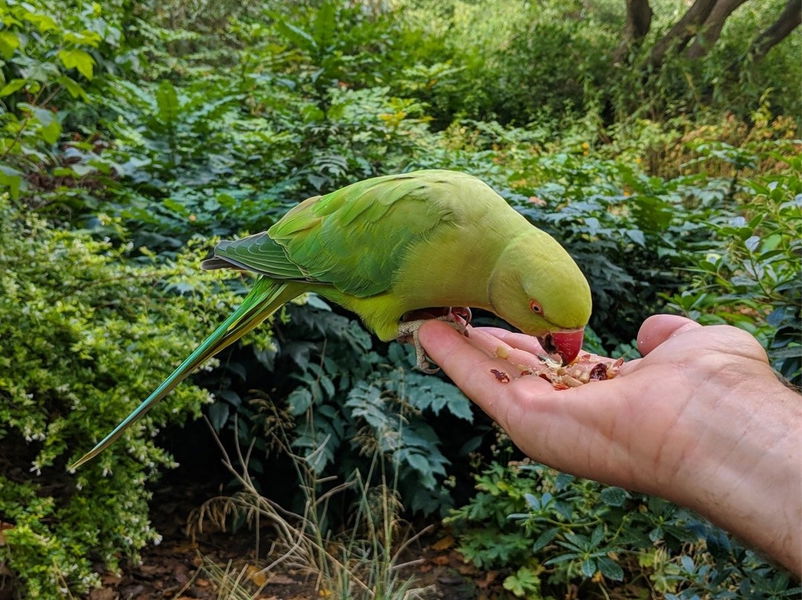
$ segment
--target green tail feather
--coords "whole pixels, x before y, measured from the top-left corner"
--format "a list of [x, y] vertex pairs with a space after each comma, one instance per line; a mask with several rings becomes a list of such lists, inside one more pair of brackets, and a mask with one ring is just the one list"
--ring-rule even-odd
[[237, 340], [260, 323], [298, 293], [292, 285], [262, 277], [237, 309], [182, 362], [152, 393], [113, 430], [91, 450], [70, 466], [70, 470], [75, 469], [94, 458], [119, 438], [126, 429], [147, 413], [154, 404], [166, 396], [198, 366], [206, 360]]

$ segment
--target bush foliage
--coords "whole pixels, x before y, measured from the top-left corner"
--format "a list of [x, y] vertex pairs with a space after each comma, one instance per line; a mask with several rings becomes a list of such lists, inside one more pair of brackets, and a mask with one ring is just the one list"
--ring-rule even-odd
[[478, 492], [467, 505], [454, 512], [447, 520], [460, 534], [460, 552], [477, 566], [487, 569], [501, 569], [508, 574], [502, 586], [518, 598], [556, 598], [568, 584], [580, 589], [583, 598], [606, 598], [622, 594], [634, 582], [639, 582], [651, 597], [664, 597], [670, 600], [689, 600], [695, 598], [789, 598], [801, 592], [788, 573], [779, 573], [759, 557], [692, 512], [655, 497], [647, 497], [554, 471], [541, 465], [525, 463], [492, 464], [476, 478]]
[[[12, 571], [18, 596], [47, 598], [85, 592], [98, 582], [97, 565], [113, 570], [159, 536], [148, 523], [148, 485], [172, 460], [154, 437], [167, 423], [181, 423], [207, 403], [206, 416], [227, 443], [253, 444], [249, 467], [258, 486], [282, 460], [270, 435], [279, 424], [318, 477], [350, 478], [355, 469], [367, 473], [378, 452], [407, 510], [432, 516], [462, 505], [451, 517], [468, 559], [505, 573], [508, 593], [521, 598], [581, 585], [598, 588], [626, 577], [662, 593], [691, 597], [780, 597], [792, 588], [788, 578], [730, 542], [723, 533], [681, 509], [530, 466], [511, 469], [492, 462], [493, 428], [449, 382], [412, 372], [408, 348], [373, 340], [356, 319], [312, 296], [288, 306], [278, 318], [182, 385], [108, 453], [75, 474], [64, 469], [142, 399], [236, 303], [249, 280], [200, 272], [196, 266], [217, 238], [264, 230], [297, 201], [372, 175], [429, 167], [459, 169], [483, 177], [530, 221], [554, 234], [579, 261], [592, 284], [595, 309], [589, 343], [598, 351], [633, 355], [632, 337], [643, 317], [656, 310], [675, 310], [705, 322], [730, 322], [751, 331], [766, 346], [777, 370], [794, 383], [802, 382], [800, 341], [802, 204], [799, 122], [800, 39], [777, 45], [758, 68], [729, 69], [761, 20], [750, 2], [730, 22], [714, 52], [693, 64], [674, 57], [648, 82], [611, 60], [623, 21], [623, 2], [439, 2], [404, 0], [393, 4], [331, 0], [271, 4], [218, 2], [193, 12], [187, 2], [0, 1], [0, 232], [0, 466], [0, 572]], [[656, 3], [659, 33], [673, 16], [665, 3]], [[336, 526], [347, 498], [321, 521]], [[479, 493], [469, 494], [478, 468]]]
[[209, 400], [208, 392], [187, 384], [177, 391], [169, 405], [156, 407], [115, 450], [75, 474], [65, 469], [124, 416], [154, 386], [154, 373], [164, 372], [191, 350], [194, 341], [206, 331], [215, 318], [235, 305], [236, 296], [199, 271], [185, 254], [175, 263], [157, 262], [148, 257], [144, 265], [125, 261], [125, 248], [115, 249], [83, 232], [51, 229], [37, 216], [26, 215], [3, 200], [0, 228], [4, 242], [0, 252], [0, 329], [3, 351], [0, 361], [0, 512], [5, 528], [0, 555], [20, 577], [30, 597], [59, 597], [70, 589], [81, 591], [98, 582], [89, 562], [98, 558], [114, 569], [122, 552], [135, 553], [143, 544], [160, 539], [148, 522], [146, 481], [155, 479], [160, 467], [173, 464], [169, 456], [152, 442], [152, 434], [169, 422], [180, 422], [189, 416], [198, 416], [201, 404]]

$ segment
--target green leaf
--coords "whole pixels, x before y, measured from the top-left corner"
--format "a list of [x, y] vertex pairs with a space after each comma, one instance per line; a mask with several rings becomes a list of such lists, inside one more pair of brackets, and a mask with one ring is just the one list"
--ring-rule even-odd
[[223, 398], [232, 405], [236, 407], [240, 406], [242, 403], [241, 397], [237, 393], [232, 390], [222, 390], [216, 393], [216, 395]]
[[316, 106], [312, 104], [308, 104], [301, 109], [301, 113], [303, 117], [306, 122], [316, 122], [324, 120], [326, 115], [323, 110]]
[[552, 565], [559, 564], [563, 562], [574, 560], [580, 556], [577, 552], [569, 552], [550, 559], [542, 563], [545, 565]]
[[583, 561], [581, 565], [581, 572], [585, 577], [590, 578], [594, 575], [597, 569], [596, 561], [590, 558]]
[[521, 567], [516, 573], [505, 578], [503, 583], [503, 587], [517, 597], [530, 597], [528, 598], [540, 597], [539, 593], [541, 583], [537, 572], [527, 567]]
[[625, 232], [632, 241], [641, 246], [645, 246], [646, 244], [644, 233], [638, 229], [629, 229]]
[[20, 189], [23, 183], [23, 173], [7, 165], [0, 164], [0, 187], [5, 186], [9, 191], [11, 197], [15, 199], [19, 198]]
[[600, 543], [604, 537], [605, 531], [604, 525], [599, 524], [594, 530], [591, 535], [591, 538], [589, 543], [591, 548], [596, 548]]
[[284, 20], [277, 20], [275, 24], [276, 28], [280, 34], [299, 47], [307, 51], [311, 52], [315, 50], [317, 46], [316, 42], [312, 36], [302, 29], [289, 23]]
[[529, 493], [525, 493], [524, 498], [530, 508], [535, 511], [539, 511], [541, 508], [541, 504], [539, 499], [534, 495]]
[[11, 58], [18, 47], [19, 47], [20, 43], [19, 39], [16, 33], [9, 31], [0, 31], [0, 56], [7, 60]]
[[180, 109], [179, 101], [176, 89], [169, 80], [163, 80], [159, 86], [155, 93], [155, 97], [158, 109], [157, 119], [164, 124], [172, 124], [177, 121]]
[[775, 359], [786, 359], [791, 358], [802, 357], [802, 345], [797, 345], [771, 351], [771, 356]]
[[651, 530], [648, 534], [649, 539], [653, 542], [657, 543], [656, 542], [664, 537], [664, 532], [661, 526], [657, 526]]
[[321, 297], [314, 293], [309, 293], [306, 298], [306, 303], [310, 306], [317, 309], [326, 311], [331, 312], [332, 310], [331, 306], [324, 300]]
[[541, 533], [535, 541], [532, 547], [532, 552], [537, 553], [553, 540], [557, 535], [561, 529], [558, 527], [553, 527]]
[[52, 145], [57, 142], [61, 134], [61, 125], [58, 120], [54, 119], [40, 129], [40, 135], [45, 142]]
[[58, 30], [59, 28], [57, 23], [53, 18], [48, 15], [40, 13], [29, 13], [24, 14], [24, 19], [30, 22], [37, 26], [38, 30], [42, 33], [52, 30]]
[[36, 120], [41, 124], [40, 135], [48, 144], [55, 144], [58, 140], [61, 133], [61, 125], [56, 115], [49, 110], [37, 107], [33, 109]]
[[458, 388], [450, 384], [435, 378], [412, 373], [406, 375], [392, 387], [398, 393], [404, 395], [411, 404], [420, 410], [430, 409], [434, 414], [439, 415], [441, 410], [445, 407], [452, 415], [469, 422], [473, 422], [473, 415], [471, 404]]
[[219, 432], [225, 424], [229, 415], [229, 405], [225, 402], [216, 402], [209, 407], [208, 412], [210, 421], [216, 432]]
[[82, 98], [86, 103], [90, 101], [89, 97], [85, 90], [76, 82], [71, 78], [65, 75], [60, 76], [56, 81], [65, 88], [72, 98]]
[[102, 38], [98, 33], [89, 30], [85, 30], [79, 33], [71, 31], [65, 33], [64, 40], [67, 42], [79, 45], [86, 45], [94, 47], [97, 47]]
[[616, 581], [620, 581], [623, 580], [624, 574], [623, 570], [618, 564], [608, 557], [601, 557], [597, 559], [597, 564], [603, 575], [609, 579]]
[[425, 475], [432, 472], [431, 466], [428, 460], [421, 454], [411, 452], [407, 454], [407, 462], [412, 468]]
[[74, 68], [78, 70], [84, 77], [91, 80], [93, 77], [93, 72], [94, 60], [90, 54], [85, 51], [77, 49], [63, 49], [58, 52], [58, 57], [64, 66], [69, 69]]
[[314, 24], [314, 35], [317, 46], [324, 50], [328, 46], [337, 27], [336, 18], [336, 10], [334, 2], [328, 1], [322, 4], [317, 13]]
[[313, 399], [311, 393], [307, 388], [300, 387], [296, 389], [289, 395], [288, 399], [290, 414], [297, 416], [303, 414], [311, 405]]
[[627, 491], [619, 487], [606, 487], [601, 491], [600, 496], [601, 500], [608, 506], [619, 507], [623, 506], [629, 495]]
[[12, 94], [25, 86], [27, 80], [23, 79], [13, 79], [5, 85], [0, 91], [0, 97], [4, 97]]

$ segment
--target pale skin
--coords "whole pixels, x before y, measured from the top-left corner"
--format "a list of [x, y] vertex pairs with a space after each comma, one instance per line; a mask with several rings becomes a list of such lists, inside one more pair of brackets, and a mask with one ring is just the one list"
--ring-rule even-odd
[[[732, 326], [703, 326], [680, 316], [655, 315], [644, 322], [636, 338], [643, 358], [626, 362], [616, 378], [558, 391], [538, 376], [519, 376], [527, 364], [535, 364], [542, 351], [533, 337], [494, 328], [471, 328], [467, 338], [441, 322], [425, 323], [419, 337], [428, 354], [475, 403], [506, 430], [515, 444], [528, 456], [565, 472], [662, 497], [697, 511], [798, 575], [802, 575], [802, 396], [784, 385], [774, 373], [760, 344], [749, 334]], [[491, 369], [509, 374], [510, 383], [503, 383]]]

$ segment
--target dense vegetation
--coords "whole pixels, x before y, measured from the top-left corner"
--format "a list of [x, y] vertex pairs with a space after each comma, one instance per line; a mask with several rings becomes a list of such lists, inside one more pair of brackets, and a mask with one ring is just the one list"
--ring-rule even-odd
[[[374, 484], [390, 483], [407, 513], [447, 519], [467, 560], [504, 574], [499, 592], [522, 598], [563, 597], [568, 586], [580, 586], [584, 598], [661, 594], [674, 598], [780, 598], [798, 593], [791, 578], [690, 512], [659, 500], [569, 477], [520, 459], [508, 442], [447, 380], [414, 373], [408, 347], [377, 343], [352, 316], [311, 296], [289, 306], [267, 326], [210, 363], [98, 460], [74, 474], [65, 469], [124, 415], [235, 305], [250, 281], [196, 268], [216, 238], [263, 230], [297, 201], [368, 176], [435, 166], [468, 171], [487, 180], [523, 215], [561, 240], [581, 265], [594, 289], [591, 349], [633, 356], [632, 338], [643, 317], [659, 309], [746, 328], [765, 345], [777, 371], [793, 383], [802, 383], [802, 141], [802, 37], [789, 36], [759, 56], [751, 43], [785, 5], [784, 1], [746, 2], [728, 19], [719, 40], [705, 53], [670, 51], [659, 65], [649, 65], [650, 51], [682, 13], [682, 2], [656, 1], [650, 29], [622, 48], [626, 3], [613, 0], [555, 2], [403, 0], [394, 3], [338, 0], [281, 3], [6, 0], [0, 2], [0, 233], [0, 583], [21, 597], [54, 598], [85, 593], [99, 582], [98, 568], [114, 570], [159, 536], [148, 520], [149, 487], [172, 461], [157, 433], [203, 411], [226, 445], [253, 446], [246, 460], [254, 495], [276, 471], [289, 472], [288, 448], [300, 457], [313, 483], [279, 501], [299, 507], [329, 474], [349, 481], [358, 470]], [[341, 526], [360, 494], [346, 492], [317, 516], [321, 539]], [[174, 445], [208, 445], [171, 428]]]

